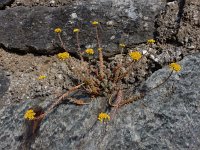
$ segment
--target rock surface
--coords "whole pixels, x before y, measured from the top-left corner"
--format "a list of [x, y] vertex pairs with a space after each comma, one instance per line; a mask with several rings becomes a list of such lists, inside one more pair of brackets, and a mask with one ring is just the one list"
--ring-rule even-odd
[[0, 70], [0, 97], [2, 97], [4, 93], [8, 90], [9, 84], [9, 80], [6, 76], [4, 71], [2, 70]]
[[189, 49], [190, 50], [192, 49], [196, 49], [200, 50], [200, 36], [199, 38], [200, 30], [200, 16], [199, 18], [200, 10], [200, 1], [198, 0], [188, 0], [190, 1], [184, 0], [177, 0], [179, 1], [174, 1], [167, 3], [166, 11], [163, 11], [159, 16], [156, 21], [158, 38], [161, 42], [165, 42], [177, 45], [178, 46], [183, 46]]
[[68, 5], [56, 7], [36, 6], [31, 8], [22, 6], [16, 7], [2, 11], [0, 11], [0, 43], [4, 48], [22, 52], [30, 52], [44, 54], [49, 54], [56, 53], [61, 50], [59, 41], [54, 31], [55, 27], [60, 27], [63, 29], [62, 36], [64, 42], [67, 48], [70, 52], [75, 52], [77, 48], [74, 32], [72, 32], [73, 28], [77, 27], [81, 29], [80, 36], [80, 45], [83, 50], [88, 47], [96, 47], [95, 32], [90, 22], [96, 20], [97, 20], [102, 24], [99, 30], [105, 52], [110, 53], [118, 51], [118, 43], [123, 42], [130, 46], [136, 44], [144, 42], [149, 38], [153, 38], [153, 34], [155, 30], [154, 23], [155, 16], [164, 8], [165, 2], [161, 0], [148, 0], [144, 1], [132, 0], [121, 1], [115, 0], [93, 0], [89, 2], [85, 1]]
[[[49, 1], [43, 0], [17, 0], [12, 4], [11, 8], [4, 6], [11, 4], [9, 0], [1, 0], [0, 5], [0, 9], [6, 9], [0, 11], [0, 45], [10, 50], [22, 52], [29, 52], [43, 54], [52, 54], [62, 50], [58, 39], [53, 31], [55, 27], [61, 27], [63, 29], [62, 36], [67, 46], [73, 54], [76, 50], [76, 46], [75, 37], [71, 30], [75, 27], [81, 28], [81, 47], [83, 51], [87, 47], [96, 47], [96, 43], [94, 30], [90, 24], [90, 21], [97, 20], [101, 23], [100, 34], [101, 39], [106, 52], [112, 54], [117, 52], [119, 42], [125, 42], [132, 49], [136, 43], [136, 48], [144, 54], [147, 59], [143, 67], [143, 71], [135, 66], [138, 69], [133, 73], [134, 80], [130, 83], [135, 83], [139, 79], [139, 84], [144, 81], [145, 77], [153, 73], [138, 91], [148, 89], [156, 86], [170, 73], [169, 68], [164, 66], [170, 62], [181, 60], [184, 56], [184, 58], [180, 63], [182, 66], [182, 71], [174, 74], [164, 85], [148, 94], [142, 99], [118, 109], [116, 114], [113, 110], [105, 108], [106, 99], [102, 97], [96, 99], [86, 106], [75, 106], [67, 103], [59, 105], [42, 123], [39, 132], [35, 139], [27, 142], [26, 148], [31, 150], [46, 149], [60, 150], [67, 149], [78, 149], [82, 150], [95, 149], [109, 150], [132, 149], [158, 150], [163, 149], [185, 149], [198, 150], [200, 145], [200, 105], [199, 101], [200, 97], [200, 53], [196, 52], [200, 49], [200, 41], [199, 37], [200, 27], [199, 22], [200, 0], [169, 0], [165, 10], [161, 9], [167, 4], [162, 0], [126, 0], [122, 1], [118, 0], [86, 0], [82, 1], [76, 0], [53, 0]], [[70, 71], [68, 62], [61, 61], [55, 56], [35, 56], [32, 54], [24, 55], [18, 55], [6, 52], [0, 49], [0, 63], [4, 70], [9, 70], [9, 75], [0, 69], [0, 149], [20, 149], [24, 148], [25, 129], [23, 116], [26, 110], [36, 104], [46, 108], [59, 95], [66, 89], [73, 85], [72, 80], [73, 75]], [[111, 121], [106, 125], [97, 121], [97, 117], [100, 112], [108, 112], [111, 116]], [[155, 29], [158, 43], [152, 45], [144, 43], [140, 44], [153, 36]], [[38, 77], [45, 74], [47, 78], [39, 81]], [[79, 61], [72, 57], [74, 65]], [[81, 93], [76, 93], [75, 97], [82, 97]], [[189, 52], [197, 54], [186, 56]], [[116, 64], [114, 59], [110, 62]], [[154, 18], [156, 18], [156, 22], [154, 25]], [[85, 100], [90, 100], [86, 96]], [[159, 14], [160, 10], [164, 11]]]
[[189, 49], [198, 49], [200, 50], [200, 16], [200, 1], [198, 0], [192, 0], [190, 1], [185, 1], [185, 6], [184, 11], [182, 15], [183, 16], [181, 21], [180, 23], [180, 27], [177, 35], [178, 39], [178, 43], [179, 42]]
[[[21, 6], [30, 6], [28, 7], [33, 6], [39, 6], [37, 5], [44, 6], [55, 6], [66, 5], [74, 2], [74, 0], [20, 0], [15, 0], [13, 4], [12, 3], [12, 7]], [[86, 1], [88, 0], [84, 0], [82, 1]], [[75, 0], [75, 1], [79, 1], [77, 0]]]
[[[104, 149], [109, 150], [130, 149], [145, 149], [147, 150], [152, 149], [156, 150], [165, 149], [189, 149], [198, 150], [200, 143], [199, 139], [200, 135], [200, 105], [199, 101], [200, 97], [200, 91], [199, 87], [200, 83], [200, 54], [186, 56], [180, 63], [183, 69], [178, 73], [174, 73], [168, 81], [164, 85], [145, 96], [145, 98], [131, 104], [125, 106], [117, 110], [117, 113], [113, 116], [111, 110], [111, 121], [106, 125], [97, 121], [97, 116], [99, 112], [110, 112], [105, 109], [105, 99], [98, 99], [94, 101], [89, 105], [83, 107], [63, 104], [57, 108], [42, 122], [38, 136], [30, 145], [30, 149], [54, 149], [58, 150], [67, 149], [79, 149], [83, 150], [94, 149]], [[43, 101], [39, 100], [30, 100], [19, 104], [7, 106], [0, 110], [0, 128], [0, 149], [16, 149], [22, 142], [22, 133], [24, 132], [23, 123], [23, 115], [26, 110], [34, 104], [38, 104], [44, 107], [48, 105], [51, 101], [47, 100]], [[157, 71], [151, 76], [147, 80], [144, 87], [150, 88], [154, 87], [169, 75], [170, 71], [167, 66]]]
[[10, 82], [9, 80], [6, 76], [4, 71], [0, 68], [0, 108], [2, 108], [4, 104], [4, 100], [2, 98], [6, 91], [8, 90]]

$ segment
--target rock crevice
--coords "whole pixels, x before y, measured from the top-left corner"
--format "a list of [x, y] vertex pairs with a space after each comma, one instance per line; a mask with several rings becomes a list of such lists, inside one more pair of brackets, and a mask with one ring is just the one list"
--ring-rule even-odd
[[2, 10], [6, 9], [7, 6], [11, 6], [15, 1], [16, 0], [1, 0], [0, 3], [0, 10]]

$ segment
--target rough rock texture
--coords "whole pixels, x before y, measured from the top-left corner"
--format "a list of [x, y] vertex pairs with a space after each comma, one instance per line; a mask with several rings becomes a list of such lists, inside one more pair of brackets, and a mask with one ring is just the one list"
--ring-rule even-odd
[[198, 49], [200, 50], [200, 14], [200, 1], [198, 0], [194, 0], [188, 1], [186, 0], [185, 5], [184, 11], [182, 15], [183, 17], [180, 23], [180, 27], [177, 35], [178, 39], [178, 43], [179, 42], [187, 47], [187, 48], [192, 49]]
[[7, 90], [9, 86], [9, 81], [5, 74], [3, 70], [0, 70], [0, 97], [3, 96], [3, 95]]
[[81, 47], [83, 50], [87, 47], [96, 47], [95, 32], [90, 22], [97, 19], [101, 24], [101, 26], [99, 30], [105, 52], [112, 53], [118, 50], [118, 44], [121, 42], [125, 42], [128, 46], [144, 42], [149, 38], [153, 38], [153, 34], [155, 30], [154, 25], [154, 21], [155, 17], [165, 5], [165, 2], [161, 0], [147, 0], [143, 1], [133, 0], [120, 1], [116, 0], [94, 0], [89, 2], [81, 2], [63, 6], [55, 7], [36, 6], [31, 8], [29, 7], [16, 7], [2, 11], [0, 11], [0, 43], [4, 48], [24, 52], [29, 52], [47, 54], [51, 54], [61, 50], [59, 40], [53, 30], [57, 27], [61, 27], [63, 30], [62, 36], [63, 40], [70, 52], [75, 52], [77, 48], [76, 43], [75, 36], [72, 31], [76, 26], [81, 29], [80, 37]]
[[3, 99], [2, 98], [6, 91], [8, 90], [9, 86], [10, 82], [9, 84], [9, 79], [7, 77], [5, 73], [2, 69], [1, 67], [0, 70], [0, 107], [1, 109], [4, 103]]
[[161, 42], [165, 42], [177, 45], [178, 46], [183, 46], [189, 49], [188, 50], [188, 51], [192, 49], [200, 50], [200, 36], [199, 38], [200, 30], [200, 16], [199, 18], [200, 12], [200, 1], [198, 0], [180, 0], [178, 1], [174, 1], [167, 3], [166, 9], [167, 10], [162, 12], [157, 19], [156, 23], [157, 29], [158, 38]]
[[[70, 3], [74, 3], [72, 2], [77, 1], [78, 3], [78, 0], [15, 0], [15, 1], [12, 6], [12, 7], [21, 6], [39, 6], [37, 5], [44, 6], [55, 6], [66, 5]], [[88, 1], [86, 0], [81, 0], [84, 1]]]
[[[54, 111], [42, 123], [38, 136], [30, 145], [29, 149], [54, 149], [58, 150], [67, 149], [79, 149], [83, 150], [94, 149], [110, 150], [131, 149], [144, 149], [148, 150], [151, 149], [155, 150], [166, 149], [189, 149], [198, 150], [200, 145], [200, 105], [199, 101], [200, 97], [200, 91], [199, 87], [200, 83], [200, 54], [186, 56], [180, 63], [183, 69], [178, 73], [174, 73], [168, 81], [162, 86], [154, 91], [146, 95], [144, 99], [138, 101], [132, 104], [127, 105], [117, 110], [117, 113], [113, 117], [113, 111], [111, 111], [111, 117], [112, 121], [107, 124], [102, 124], [96, 120], [99, 112], [105, 112], [105, 99], [98, 98], [89, 105], [83, 107], [65, 104], [61, 105]], [[0, 128], [0, 149], [15, 149], [23, 142], [22, 134], [24, 130], [23, 125], [23, 115], [26, 109], [30, 107], [34, 104], [38, 104], [42, 106], [46, 106], [50, 103], [49, 99], [44, 101], [38, 100], [32, 100], [26, 101], [17, 105], [12, 105], [4, 107], [0, 112]], [[142, 89], [155, 87], [158, 84], [166, 77], [169, 75], [170, 71], [168, 67], [156, 71], [153, 75], [149, 77]]]
[[[75, 84], [70, 80], [70, 76], [72, 76], [72, 73], [69, 68], [69, 61], [62, 61], [58, 59], [56, 55], [51, 57], [45, 56], [34, 56], [33, 54], [25, 55], [18, 55], [4, 51], [4, 50], [0, 49], [0, 53], [2, 57], [0, 57], [0, 63], [6, 71], [0, 80], [2, 83], [7, 81], [5, 75], [10, 81], [9, 89], [6, 92], [2, 98], [2, 99], [6, 105], [17, 102], [25, 100], [33, 99], [37, 97], [43, 98], [43, 97], [51, 95], [57, 96], [61, 94], [63, 90], [68, 88]], [[37, 79], [42, 75], [46, 75], [46, 78], [42, 80]], [[72, 58], [71, 60], [78, 62], [78, 60]], [[2, 86], [2, 88], [4, 87], [6, 86]], [[2, 91], [3, 93], [3, 88]]]

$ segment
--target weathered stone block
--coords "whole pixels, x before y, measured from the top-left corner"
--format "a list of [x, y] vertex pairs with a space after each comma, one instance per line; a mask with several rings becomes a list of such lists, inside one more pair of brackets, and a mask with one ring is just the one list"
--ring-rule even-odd
[[148, 39], [153, 37], [153, 34], [155, 30], [154, 23], [155, 16], [164, 8], [165, 4], [162, 0], [144, 0], [146, 1], [128, 0], [124, 1], [112, 0], [107, 1], [103, 0], [99, 1], [94, 0], [89, 2], [82, 2], [63, 6], [55, 7], [36, 6], [31, 8], [27, 7], [16, 7], [2, 11], [0, 11], [0, 44], [5, 48], [17, 51], [38, 53], [45, 54], [49, 54], [56, 53], [61, 50], [59, 41], [54, 32], [54, 28], [61, 27], [63, 30], [62, 34], [63, 40], [67, 48], [71, 52], [75, 52], [77, 48], [74, 33], [72, 32], [74, 27], [77, 27], [81, 29], [80, 36], [81, 46], [83, 50], [87, 47], [96, 47], [95, 31], [89, 22], [96, 20], [100, 22], [101, 26], [99, 30], [105, 52], [109, 54], [116, 53], [120, 42], [124, 42], [129, 46], [144, 42]]

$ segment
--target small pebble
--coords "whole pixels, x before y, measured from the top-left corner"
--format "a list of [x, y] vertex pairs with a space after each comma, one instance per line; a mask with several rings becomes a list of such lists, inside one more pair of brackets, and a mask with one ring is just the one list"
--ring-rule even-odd
[[72, 20], [73, 19], [79, 18], [78, 17], [76, 13], [72, 13], [71, 16]]

